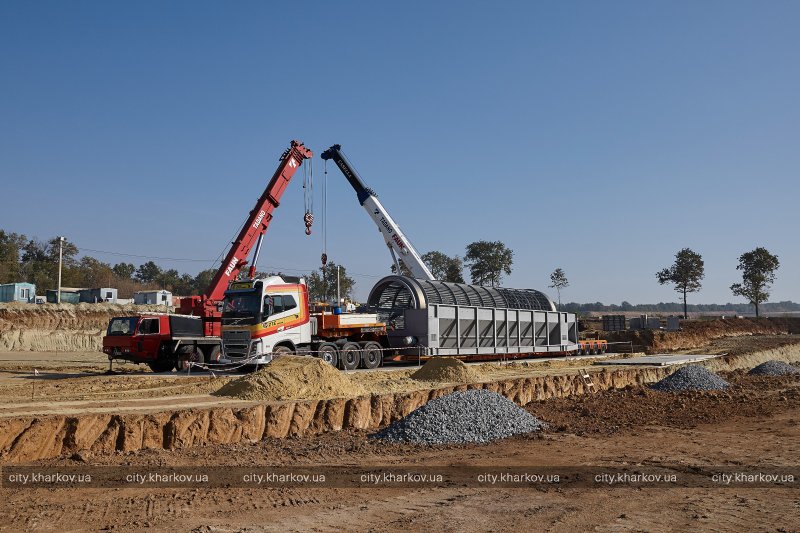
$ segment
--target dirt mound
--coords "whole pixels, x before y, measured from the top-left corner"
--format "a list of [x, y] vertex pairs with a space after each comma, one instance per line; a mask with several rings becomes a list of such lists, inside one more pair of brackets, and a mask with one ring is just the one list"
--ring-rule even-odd
[[352, 381], [349, 377], [322, 360], [313, 357], [291, 356], [283, 356], [275, 359], [263, 369], [230, 382], [221, 387], [214, 395], [250, 400], [286, 400], [323, 399], [343, 397], [355, 397], [366, 393], [365, 389]]
[[466, 365], [460, 360], [450, 357], [434, 357], [428, 361], [417, 371], [411, 375], [411, 379], [426, 381], [433, 381], [451, 383], [471, 383], [479, 380], [480, 374], [474, 369]]
[[101, 349], [102, 338], [111, 317], [118, 316], [131, 315], [142, 312], [164, 312], [164, 306], [144, 306], [101, 303], [97, 304], [44, 304], [38, 305], [13, 303], [0, 305], [0, 351], [92, 351]]
[[609, 341], [629, 342], [641, 347], [650, 353], [697, 348], [707, 346], [715, 339], [730, 337], [757, 335], [771, 335], [794, 334], [800, 333], [800, 318], [769, 317], [771, 318], [756, 318], [700, 320], [681, 321], [681, 331], [670, 332], [658, 330], [643, 330], [615, 332], [610, 332], [604, 334]]

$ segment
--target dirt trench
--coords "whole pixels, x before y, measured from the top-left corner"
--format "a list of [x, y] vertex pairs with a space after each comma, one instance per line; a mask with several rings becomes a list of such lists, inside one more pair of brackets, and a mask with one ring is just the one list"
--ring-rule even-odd
[[[429, 401], [457, 390], [486, 389], [496, 392], [523, 406], [533, 401], [584, 394], [589, 389], [577, 373], [570, 375], [535, 376], [482, 383], [443, 386], [417, 391], [367, 395], [351, 398], [256, 403], [240, 407], [199, 408], [146, 413], [66, 415], [62, 416], [35, 416], [0, 419], [0, 460], [13, 463], [64, 456], [85, 450], [100, 455], [146, 449], [177, 449], [195, 446], [258, 441], [267, 438], [281, 438], [325, 433], [349, 429], [373, 430], [387, 425], [407, 415]], [[674, 371], [674, 367], [638, 367], [614, 370], [605, 369], [591, 372], [595, 390], [619, 389], [655, 382]], [[800, 361], [800, 344], [761, 352], [712, 360], [705, 363], [712, 370], [733, 370], [752, 367], [766, 360]]]

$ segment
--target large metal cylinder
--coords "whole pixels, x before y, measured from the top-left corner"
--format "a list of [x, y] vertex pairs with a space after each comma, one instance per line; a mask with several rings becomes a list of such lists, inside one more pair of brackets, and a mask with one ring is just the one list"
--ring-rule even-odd
[[424, 350], [426, 355], [466, 355], [500, 353], [539, 353], [574, 350], [577, 339], [577, 326], [574, 314], [557, 312], [555, 305], [544, 293], [530, 289], [493, 288], [474, 285], [417, 279], [392, 274], [378, 281], [369, 294], [368, 306], [375, 309], [380, 319], [388, 325], [390, 344], [394, 347], [418, 346]]

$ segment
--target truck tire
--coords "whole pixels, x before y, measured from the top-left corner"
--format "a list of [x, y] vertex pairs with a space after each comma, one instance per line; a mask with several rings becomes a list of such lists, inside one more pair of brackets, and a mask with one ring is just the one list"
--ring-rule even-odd
[[176, 370], [181, 371], [189, 371], [190, 367], [192, 371], [204, 371], [207, 369], [190, 364], [191, 363], [197, 363], [204, 364], [208, 362], [204, 352], [200, 346], [196, 347], [192, 345], [184, 345], [179, 348], [177, 352], [177, 361], [175, 364]]
[[355, 370], [359, 365], [361, 361], [361, 348], [357, 343], [351, 342], [347, 342], [341, 347], [339, 357], [339, 363], [340, 369], [348, 371], [351, 370]]
[[361, 368], [372, 369], [382, 366], [383, 360], [383, 353], [381, 349], [381, 345], [379, 343], [372, 341], [361, 343], [362, 348], [361, 363]]
[[315, 356], [330, 364], [336, 368], [338, 364], [338, 349], [335, 344], [331, 343], [322, 343], [317, 348]]
[[165, 359], [158, 359], [160, 360], [151, 361], [147, 363], [148, 367], [154, 372], [157, 373], [170, 372], [175, 366], [174, 361]]
[[218, 345], [203, 346], [203, 350], [206, 363], [214, 364], [218, 364], [219, 362], [221, 351], [221, 347]]
[[278, 346], [273, 349], [273, 357], [278, 357], [285, 356], [294, 355], [294, 353], [290, 347], [286, 346]]

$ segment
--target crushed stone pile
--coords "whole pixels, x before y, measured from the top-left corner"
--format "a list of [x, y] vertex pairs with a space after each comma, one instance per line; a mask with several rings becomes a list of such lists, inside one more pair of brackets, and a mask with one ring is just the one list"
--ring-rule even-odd
[[749, 371], [750, 375], [781, 376], [800, 373], [800, 369], [797, 368], [785, 362], [776, 360], [769, 360], [755, 367]]
[[367, 393], [362, 386], [354, 382], [346, 375], [320, 359], [314, 357], [292, 356], [282, 356], [274, 359], [269, 365], [258, 371], [229, 382], [222, 386], [214, 395], [249, 400], [284, 400], [325, 399], [343, 397], [354, 397]]
[[538, 431], [545, 427], [544, 423], [506, 398], [494, 392], [480, 389], [463, 392], [456, 392], [434, 399], [388, 427], [373, 435], [372, 438], [390, 441], [423, 444], [484, 443], [516, 435]]
[[675, 392], [691, 390], [719, 390], [726, 389], [729, 385], [725, 380], [702, 366], [698, 365], [688, 365], [680, 368], [670, 375], [651, 386], [654, 390], [666, 392]]
[[450, 357], [434, 357], [429, 360], [418, 370], [410, 376], [412, 379], [424, 381], [433, 381], [451, 383], [470, 383], [479, 381], [481, 376], [479, 372], [471, 367], [463, 363], [461, 360]]

